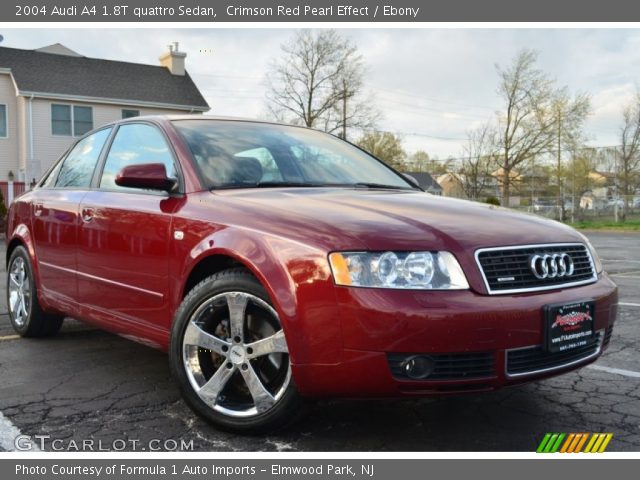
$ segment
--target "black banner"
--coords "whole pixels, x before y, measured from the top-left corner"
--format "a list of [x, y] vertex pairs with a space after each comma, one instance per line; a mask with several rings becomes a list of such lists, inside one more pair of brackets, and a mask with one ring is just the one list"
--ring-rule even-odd
[[26, 480], [63, 478], [67, 480], [103, 480], [130, 479], [149, 480], [221, 478], [232, 480], [310, 479], [399, 479], [406, 480], [482, 478], [504, 478], [515, 475], [521, 480], [535, 480], [557, 478], [603, 479], [615, 472], [616, 477], [625, 478], [625, 474], [633, 475], [640, 466], [640, 460], [612, 460], [586, 461], [574, 460], [556, 461], [548, 459], [511, 459], [507, 460], [489, 459], [464, 460], [456, 459], [407, 459], [379, 460], [365, 459], [333, 460], [329, 459], [235, 460], [198, 459], [146, 460], [112, 459], [97, 460], [43, 459], [39, 460], [3, 459], [0, 463], [0, 477], [6, 480], [22, 479]]
[[437, 1], [403, 0], [368, 1], [364, 0], [329, 1], [325, 0], [306, 1], [278, 0], [244, 0], [220, 2], [212, 0], [14, 0], [0, 3], [0, 21], [9, 22], [200, 22], [208, 23], [225, 22], [583, 22], [632, 22], [640, 20], [640, 4], [626, 0], [563, 2], [548, 0], [540, 0], [533, 2], [516, 2], [512, 0], [441, 0]]

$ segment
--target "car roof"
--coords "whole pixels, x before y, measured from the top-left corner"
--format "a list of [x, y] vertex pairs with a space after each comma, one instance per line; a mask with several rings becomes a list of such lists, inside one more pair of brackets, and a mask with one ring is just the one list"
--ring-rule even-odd
[[229, 121], [264, 124], [311, 129], [311, 128], [304, 126], [288, 124], [280, 122], [242, 117], [228, 116], [220, 116], [196, 114], [177, 114], [173, 115], [149, 115], [133, 117], [117, 120], [109, 123], [104, 126], [135, 122], [142, 120], [150, 121], [156, 123], [164, 123], [176, 121], [189, 120], [220, 121]]

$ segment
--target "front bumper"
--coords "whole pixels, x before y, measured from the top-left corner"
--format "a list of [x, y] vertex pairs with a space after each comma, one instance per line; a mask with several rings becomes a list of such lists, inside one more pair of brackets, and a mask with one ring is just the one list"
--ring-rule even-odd
[[[293, 365], [294, 379], [301, 393], [308, 396], [331, 396], [356, 397], [418, 395], [431, 395], [489, 390], [551, 376], [581, 367], [596, 360], [606, 348], [616, 316], [617, 286], [603, 273], [596, 283], [572, 288], [512, 295], [480, 295], [471, 291], [407, 291], [336, 287], [339, 318], [333, 319], [341, 324], [342, 346], [338, 361], [334, 363], [306, 363]], [[548, 358], [543, 350], [543, 307], [549, 304], [570, 303], [592, 299], [595, 303], [595, 329], [599, 336], [592, 349], [574, 353], [566, 358]], [[420, 380], [413, 380], [399, 376], [397, 366], [405, 355], [424, 354], [443, 359], [452, 364], [469, 366], [465, 375], [463, 367], [458, 374]]]

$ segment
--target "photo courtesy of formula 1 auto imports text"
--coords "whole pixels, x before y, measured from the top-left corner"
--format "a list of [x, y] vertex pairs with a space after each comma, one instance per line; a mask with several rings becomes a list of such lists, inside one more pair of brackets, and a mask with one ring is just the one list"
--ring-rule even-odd
[[632, 477], [640, 458], [640, 7], [628, 1], [582, 2], [359, 0], [17, 0], [0, 4], [0, 478], [14, 480], [350, 479], [396, 480], [481, 476], [530, 479]]

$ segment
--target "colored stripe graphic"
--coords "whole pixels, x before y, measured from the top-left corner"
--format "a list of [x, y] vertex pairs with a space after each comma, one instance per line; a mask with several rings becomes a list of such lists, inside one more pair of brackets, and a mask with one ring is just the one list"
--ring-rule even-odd
[[575, 437], [576, 434], [574, 433], [570, 433], [562, 447], [560, 451], [560, 453], [567, 453], [567, 450]]
[[536, 451], [538, 453], [544, 453], [544, 451], [545, 447], [549, 440], [552, 434], [550, 433], [546, 433], [538, 447]]
[[543, 438], [536, 451], [538, 453], [603, 453], [606, 449], [613, 436], [613, 433], [571, 433], [567, 434], [563, 433], [546, 433]]
[[587, 433], [583, 433], [581, 438], [573, 453], [579, 453], [581, 452], [584, 445], [589, 437], [589, 434]]
[[612, 437], [612, 433], [600, 433], [598, 434], [594, 434], [593, 438], [585, 450], [585, 453], [603, 453], [605, 450]]
[[566, 435], [565, 433], [547, 433], [540, 444], [537, 449], [537, 453], [556, 453], [561, 446], [562, 442]]

